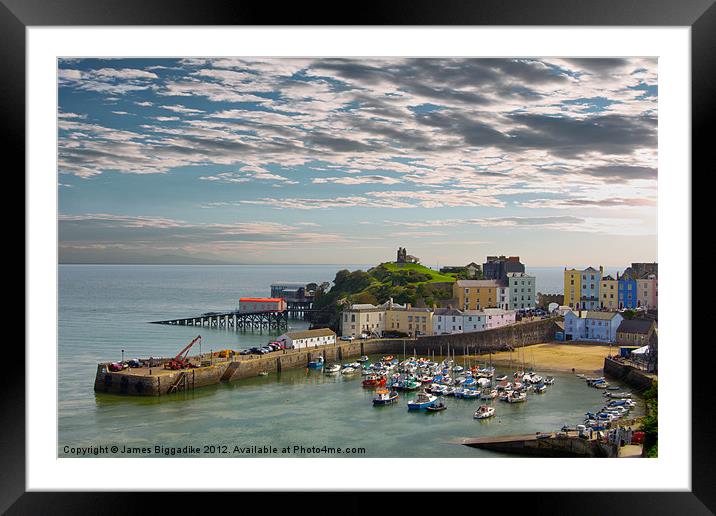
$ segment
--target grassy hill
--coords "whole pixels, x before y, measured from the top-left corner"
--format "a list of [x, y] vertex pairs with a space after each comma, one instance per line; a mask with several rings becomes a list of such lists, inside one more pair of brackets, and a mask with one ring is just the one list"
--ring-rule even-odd
[[326, 322], [337, 329], [339, 314], [345, 305], [359, 303], [381, 304], [392, 298], [396, 303], [405, 304], [409, 303], [415, 306], [431, 306], [439, 301], [452, 298], [452, 284], [456, 279], [455, 274], [442, 274], [419, 264], [405, 264], [393, 262], [385, 262], [366, 271], [359, 270], [355, 271], [342, 270], [337, 273], [331, 289], [327, 292], [316, 293], [315, 307], [328, 311]]
[[418, 281], [415, 283], [455, 282], [456, 278], [454, 274], [442, 274], [420, 264], [408, 263], [386, 262], [368, 272], [375, 271], [381, 268], [389, 272], [392, 278], [399, 277], [404, 274], [408, 277], [411, 273], [429, 276], [429, 279], [424, 281]]

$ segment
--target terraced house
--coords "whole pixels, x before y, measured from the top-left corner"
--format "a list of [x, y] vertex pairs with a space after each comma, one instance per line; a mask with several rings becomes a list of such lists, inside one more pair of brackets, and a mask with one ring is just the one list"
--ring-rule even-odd
[[433, 334], [433, 311], [428, 308], [414, 308], [410, 304], [402, 305], [395, 303], [391, 299], [382, 305], [362, 304], [355, 304], [341, 313], [341, 336], [348, 336], [359, 337], [362, 333], [371, 336], [382, 336], [383, 332], [400, 332], [413, 336]]
[[619, 308], [618, 295], [618, 281], [610, 275], [608, 275], [603, 277], [600, 283], [600, 302], [601, 308], [613, 311], [615, 311]]
[[616, 334], [620, 324], [623, 320], [623, 316], [617, 312], [595, 311], [580, 311], [570, 311], [565, 314], [564, 325], [565, 340], [570, 341], [575, 341], [582, 340], [612, 343], [616, 342]]
[[457, 301], [457, 307], [462, 310], [480, 310], [485, 308], [500, 307], [506, 308], [508, 303], [508, 287], [507, 283], [499, 280], [458, 280], [453, 285], [453, 296]]
[[564, 287], [565, 305], [575, 309], [594, 310], [601, 308], [601, 301], [599, 295], [600, 284], [603, 273], [603, 268], [601, 265], [598, 270], [590, 266], [583, 270], [571, 269], [565, 269], [564, 274]]
[[508, 302], [506, 308], [511, 310], [524, 309], [534, 309], [536, 306], [536, 278], [523, 272], [512, 272], [507, 273], [508, 295]]

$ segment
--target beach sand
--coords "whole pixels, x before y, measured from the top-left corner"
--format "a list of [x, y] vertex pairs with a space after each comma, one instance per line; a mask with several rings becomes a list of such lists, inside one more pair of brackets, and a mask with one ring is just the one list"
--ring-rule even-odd
[[[500, 352], [491, 354], [493, 365], [508, 366], [511, 359], [513, 371], [521, 368], [524, 359], [525, 369], [533, 368], [538, 371], [550, 371], [571, 372], [574, 367], [575, 373], [601, 373], [604, 363], [604, 358], [609, 355], [611, 348], [607, 345], [548, 343], [524, 346], [524, 356], [521, 347], [512, 352]], [[486, 356], [482, 355], [474, 358], [485, 362]], [[612, 354], [618, 351], [618, 347], [612, 346], [611, 350]]]

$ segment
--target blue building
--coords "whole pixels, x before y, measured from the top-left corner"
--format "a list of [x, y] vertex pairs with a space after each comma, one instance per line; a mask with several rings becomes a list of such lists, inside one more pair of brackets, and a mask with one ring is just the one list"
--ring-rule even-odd
[[620, 309], [628, 309], [637, 307], [637, 281], [630, 269], [627, 269], [621, 276], [617, 275], [618, 285], [618, 300]]

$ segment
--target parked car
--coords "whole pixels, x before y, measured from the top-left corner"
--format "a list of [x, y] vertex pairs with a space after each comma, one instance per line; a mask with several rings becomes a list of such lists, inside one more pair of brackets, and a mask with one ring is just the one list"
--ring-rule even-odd
[[342, 336], [341, 339], [343, 341], [350, 341], [354, 340], [354, 337], [352, 336]]
[[244, 349], [239, 352], [240, 355], [249, 355], [251, 352], [252, 351], [248, 349]]
[[369, 338], [369, 335], [365, 334], [367, 333], [363, 333], [360, 335], [360, 339], [364, 340]]

